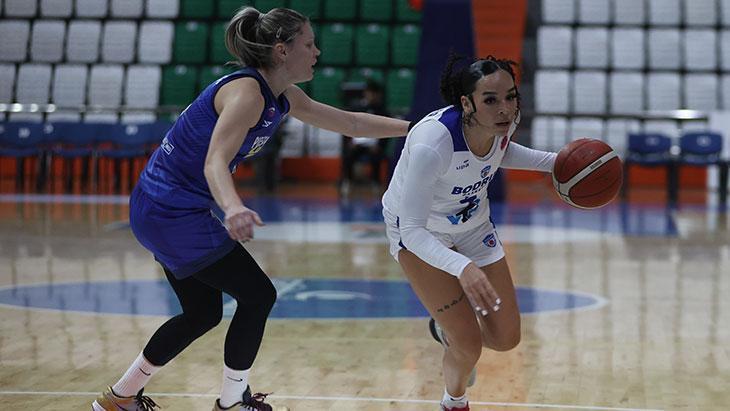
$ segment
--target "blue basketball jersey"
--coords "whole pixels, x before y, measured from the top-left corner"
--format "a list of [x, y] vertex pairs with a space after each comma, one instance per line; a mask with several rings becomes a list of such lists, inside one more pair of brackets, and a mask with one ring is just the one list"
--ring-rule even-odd
[[204, 164], [211, 138], [218, 116], [214, 107], [214, 99], [217, 92], [222, 86], [233, 80], [244, 77], [252, 77], [258, 81], [265, 103], [264, 109], [258, 122], [253, 128], [249, 129], [241, 147], [229, 166], [231, 172], [235, 171], [236, 166], [245, 159], [256, 156], [270, 139], [289, 110], [289, 102], [283, 94], [277, 99], [258, 71], [252, 68], [244, 68], [219, 79], [210, 85], [186, 108], [167, 133], [158, 149], [153, 153], [139, 179], [138, 186], [154, 201], [179, 208], [215, 208], [215, 203], [204, 175]]

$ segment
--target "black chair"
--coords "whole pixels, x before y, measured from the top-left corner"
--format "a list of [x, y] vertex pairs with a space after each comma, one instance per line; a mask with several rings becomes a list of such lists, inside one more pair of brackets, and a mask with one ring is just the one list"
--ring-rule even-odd
[[671, 138], [665, 135], [656, 133], [630, 133], [628, 137], [628, 145], [623, 163], [624, 170], [624, 183], [622, 187], [622, 197], [626, 197], [629, 178], [629, 171], [632, 164], [649, 167], [664, 167], [667, 172], [667, 184], [668, 198], [676, 198], [676, 193], [672, 196], [672, 190], [676, 190], [677, 183], [671, 180], [676, 177], [676, 173], [671, 173], [673, 158], [671, 152], [672, 143]]
[[[721, 158], [723, 143], [722, 135], [714, 132], [688, 132], [681, 136], [679, 145], [680, 151], [678, 156], [671, 166], [672, 180], [678, 185], [678, 175], [680, 166], [687, 165], [703, 167], [714, 166], [718, 166], [720, 172], [719, 191], [719, 198], [720, 204], [725, 205], [727, 198], [728, 163]], [[671, 201], [677, 201], [677, 186], [669, 193], [673, 195]]]
[[25, 159], [35, 160], [35, 169], [32, 177], [36, 178], [37, 188], [40, 188], [43, 181], [43, 167], [45, 156], [44, 146], [45, 138], [44, 125], [40, 123], [22, 122], [6, 122], [0, 124], [0, 157], [8, 157], [16, 159], [16, 190], [22, 190], [25, 180]]

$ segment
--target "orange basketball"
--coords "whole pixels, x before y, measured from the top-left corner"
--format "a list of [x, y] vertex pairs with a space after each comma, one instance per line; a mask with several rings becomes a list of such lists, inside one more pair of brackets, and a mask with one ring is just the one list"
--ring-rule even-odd
[[566, 203], [579, 208], [588, 209], [596, 208], [606, 205], [616, 196], [621, 186], [623, 179], [622, 163], [617, 154], [611, 147], [602, 141], [594, 139], [584, 138], [573, 141], [559, 151], [553, 169], [553, 183], [557, 192]]

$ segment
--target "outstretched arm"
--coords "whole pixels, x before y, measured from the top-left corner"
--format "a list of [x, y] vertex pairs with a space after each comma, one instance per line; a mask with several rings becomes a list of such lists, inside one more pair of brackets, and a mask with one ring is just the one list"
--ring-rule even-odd
[[552, 152], [548, 152], [532, 149], [521, 145], [514, 142], [510, 142], [500, 167], [508, 169], [518, 169], [539, 171], [546, 172], [552, 172], [553, 167], [557, 154]]
[[353, 137], [372, 137], [379, 138], [403, 136], [407, 135], [409, 122], [402, 120], [366, 113], [345, 111], [313, 100], [308, 96], [297, 86], [291, 86], [284, 92], [290, 103], [290, 111], [291, 115], [304, 122], [320, 128], [337, 132], [341, 134]]

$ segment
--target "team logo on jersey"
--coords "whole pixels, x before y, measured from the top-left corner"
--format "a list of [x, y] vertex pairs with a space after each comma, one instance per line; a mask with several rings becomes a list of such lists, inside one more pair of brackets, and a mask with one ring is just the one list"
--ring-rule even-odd
[[161, 146], [160, 146], [166, 154], [170, 155], [174, 149], [175, 147], [169, 141], [167, 136], [162, 139]]
[[500, 149], [504, 151], [509, 141], [509, 137], [508, 136], [504, 136], [500, 144]]
[[462, 223], [466, 223], [472, 216], [475, 211], [479, 208], [480, 199], [477, 198], [477, 196], [472, 196], [464, 198], [459, 202], [462, 204], [466, 204], [466, 206], [460, 211], [452, 215], [446, 216], [452, 224], [455, 225]]
[[262, 127], [265, 128], [269, 127], [269, 126], [274, 123], [273, 122], [265, 120], [263, 120]]
[[495, 236], [494, 233], [490, 233], [483, 239], [483, 243], [488, 247], [493, 248], [497, 245], [497, 241]]
[[481, 170], [481, 178], [485, 178], [488, 176], [489, 172], [491, 169], [491, 165], [487, 165], [486, 167]]
[[256, 137], [256, 138], [253, 143], [251, 149], [245, 157], [250, 157], [257, 154], [259, 152], [260, 152], [270, 137], [271, 136], [259, 136], [261, 137]]
[[467, 159], [465, 160], [464, 160], [462, 164], [457, 166], [456, 169], [457, 170], [461, 170], [466, 168], [469, 167], [469, 160]]

